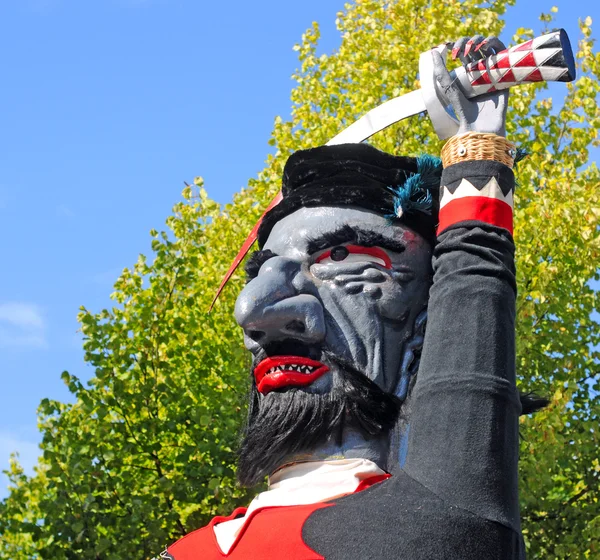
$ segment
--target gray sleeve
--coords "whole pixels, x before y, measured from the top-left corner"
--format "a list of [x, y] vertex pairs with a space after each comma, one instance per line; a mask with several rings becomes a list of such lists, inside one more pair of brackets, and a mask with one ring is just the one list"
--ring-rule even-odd
[[[516, 289], [513, 239], [507, 230], [478, 220], [457, 222], [441, 233], [433, 258], [434, 280], [430, 295], [426, 336], [412, 401], [407, 459], [403, 468], [413, 478], [450, 504], [520, 531], [517, 478], [519, 399], [515, 384], [515, 345], [514, 334]], [[477, 162], [473, 172], [494, 174], [499, 164]], [[463, 175], [468, 177], [470, 169], [468, 164], [459, 164]]]

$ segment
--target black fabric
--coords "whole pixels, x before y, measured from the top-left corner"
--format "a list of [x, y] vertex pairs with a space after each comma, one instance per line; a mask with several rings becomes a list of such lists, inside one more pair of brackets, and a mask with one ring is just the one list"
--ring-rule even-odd
[[[403, 185], [410, 176], [418, 171], [416, 158], [390, 155], [366, 144], [344, 144], [335, 146], [325, 146], [298, 151], [291, 155], [285, 165], [282, 184], [283, 200], [265, 215], [258, 231], [258, 244], [262, 248], [275, 224], [284, 217], [303, 207], [330, 206], [356, 206], [386, 216], [393, 216], [395, 196], [388, 187]], [[399, 220], [434, 244], [438, 210], [438, 195], [435, 191], [432, 195], [433, 204], [430, 213], [408, 212]]]
[[435, 495], [432, 491], [420, 484], [401, 470], [390, 479], [362, 492], [339, 499], [334, 507], [321, 509], [311, 515], [304, 526], [302, 536], [306, 544], [327, 560], [389, 560], [393, 559], [428, 560], [513, 560], [522, 559], [522, 544], [518, 533], [500, 524], [472, 514]]
[[527, 393], [520, 393], [521, 410], [521, 414], [524, 415], [531, 414], [540, 410], [546, 407], [550, 403], [549, 399], [543, 396], [540, 396], [533, 392]]
[[510, 234], [504, 230], [483, 224], [478, 227], [454, 226], [442, 234], [434, 255], [434, 281], [430, 294], [427, 331], [414, 396], [406, 471], [438, 495], [453, 495], [453, 504], [518, 530], [517, 464], [519, 400], [515, 384], [515, 357], [514, 324], [516, 287], [514, 267], [514, 245]]
[[382, 183], [386, 185], [391, 185], [403, 182], [407, 172], [417, 172], [416, 158], [401, 156], [395, 156], [379, 150], [367, 144], [361, 144], [352, 143], [333, 146], [322, 146], [305, 150], [300, 150], [291, 155], [286, 163], [283, 174], [282, 191], [284, 198], [290, 195], [299, 188], [314, 185], [333, 186], [345, 184], [345, 180], [349, 177], [353, 179], [360, 177], [361, 185], [371, 184], [376, 187]]
[[488, 183], [491, 177], [495, 177], [504, 195], [507, 195], [514, 187], [515, 182], [513, 170], [499, 162], [488, 160], [481, 161], [467, 161], [456, 164], [444, 169], [442, 176], [442, 184], [453, 194], [464, 177], [467, 177], [470, 183], [480, 190]]

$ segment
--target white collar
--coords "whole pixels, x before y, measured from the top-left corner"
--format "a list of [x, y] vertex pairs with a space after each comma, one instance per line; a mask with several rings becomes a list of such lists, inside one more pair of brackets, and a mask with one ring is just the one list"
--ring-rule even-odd
[[269, 479], [269, 489], [257, 495], [252, 501], [244, 517], [223, 522], [213, 526], [218, 543], [223, 552], [227, 554], [249, 515], [258, 508], [277, 506], [302, 505], [323, 502], [352, 493], [357, 490], [361, 482], [372, 477], [385, 474], [375, 463], [366, 459], [356, 458], [306, 462], [290, 464], [276, 471]]

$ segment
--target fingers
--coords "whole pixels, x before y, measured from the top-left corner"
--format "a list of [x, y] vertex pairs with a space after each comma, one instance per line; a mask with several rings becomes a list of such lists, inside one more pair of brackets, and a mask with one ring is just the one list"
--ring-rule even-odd
[[[470, 63], [472, 60], [476, 60], [482, 57], [482, 54], [477, 50], [480, 44], [485, 41], [484, 36], [480, 35], [476, 35], [466, 42], [463, 55]], [[465, 61], [466, 60], [461, 59], [464, 65]]]
[[[436, 86], [439, 95], [446, 98], [444, 105], [449, 114], [453, 110], [459, 125], [458, 134], [470, 131], [490, 132], [501, 135], [505, 135], [505, 124], [508, 90], [494, 91], [486, 95], [480, 95], [468, 101], [460, 88], [459, 83], [455, 82], [447, 70], [440, 54], [432, 51], [433, 70], [435, 74]], [[482, 35], [476, 35], [472, 37], [462, 37], [452, 45], [446, 45], [452, 48], [452, 59], [460, 59], [464, 66], [472, 65], [467, 71], [474, 72], [480, 71], [481, 60], [505, 50], [505, 46], [497, 37], [491, 36], [486, 38]]]
[[481, 43], [479, 47], [485, 57], [495, 54], [506, 49], [505, 44], [501, 40], [494, 36], [490, 36]]
[[433, 50], [432, 53], [435, 76], [437, 82], [438, 82], [440, 91], [445, 95], [450, 102], [458, 118], [461, 123], [464, 119], [464, 109], [469, 102], [461, 91], [456, 80], [453, 80], [446, 67], [444, 60], [438, 51]]
[[476, 35], [470, 38], [466, 37], [461, 37], [458, 41], [454, 43], [452, 50], [452, 60], [459, 58], [464, 65], [466, 65], [474, 61], [482, 59], [506, 49], [503, 42], [496, 37], [492, 36], [485, 38], [481, 35]]
[[466, 37], [461, 37], [459, 40], [454, 43], [454, 46], [452, 50], [452, 59], [455, 60], [459, 55], [459, 53], [463, 53], [466, 44], [469, 39]]

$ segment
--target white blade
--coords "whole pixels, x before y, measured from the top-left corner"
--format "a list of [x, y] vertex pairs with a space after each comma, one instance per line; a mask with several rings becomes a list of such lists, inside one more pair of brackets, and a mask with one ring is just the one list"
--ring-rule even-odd
[[347, 143], [360, 143], [376, 133], [401, 120], [419, 113], [426, 111], [425, 103], [420, 89], [392, 99], [384, 103], [373, 109], [342, 131], [329, 141], [326, 145], [335, 145]]

